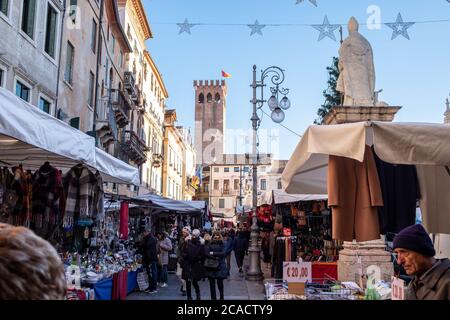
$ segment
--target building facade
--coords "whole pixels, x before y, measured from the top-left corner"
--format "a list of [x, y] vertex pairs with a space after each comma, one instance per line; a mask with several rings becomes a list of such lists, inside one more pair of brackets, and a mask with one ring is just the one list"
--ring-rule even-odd
[[[236, 222], [237, 214], [237, 208], [243, 206], [252, 206], [253, 178], [252, 172], [253, 168], [253, 162], [251, 158], [244, 154], [231, 155], [226, 154], [220, 162], [209, 166], [209, 176], [208, 185], [203, 186], [209, 190], [209, 207], [212, 215], [219, 218], [232, 219]], [[264, 197], [269, 188], [269, 181], [273, 180], [272, 167], [273, 162], [271, 154], [261, 154], [257, 165], [258, 175], [257, 190], [259, 198]]]
[[220, 81], [219, 80], [201, 81], [194, 81], [195, 97], [195, 148], [197, 156], [197, 164], [206, 165], [214, 162], [214, 158], [221, 159], [224, 153], [225, 141], [226, 119], [226, 108], [227, 86], [224, 80]]
[[168, 93], [161, 76], [155, 64], [148, 51], [144, 51], [144, 60], [143, 95], [145, 111], [144, 116], [144, 128], [147, 139], [146, 143], [149, 148], [146, 161], [142, 167], [142, 186], [140, 190], [140, 194], [151, 193], [162, 195], [162, 181], [163, 145], [164, 137], [163, 126], [165, 107], [165, 102], [168, 97]]
[[189, 129], [179, 126], [177, 128], [183, 138], [185, 148], [183, 158], [183, 183], [182, 187], [183, 189], [183, 193], [182, 200], [190, 201], [194, 199], [198, 186], [195, 180], [196, 174], [196, 154], [191, 133]]
[[31, 1], [27, 0], [0, 0], [0, 86], [12, 91], [23, 99], [55, 117], [56, 111], [58, 84], [58, 72], [59, 66], [61, 37], [65, 12], [62, 1], [54, 0]]
[[177, 120], [176, 112], [173, 108], [165, 111], [164, 130], [164, 141], [163, 146], [164, 154], [163, 175], [162, 188], [163, 196], [166, 197], [177, 200], [183, 200], [183, 159], [185, 151], [185, 144], [182, 135], [176, 127], [175, 123]]

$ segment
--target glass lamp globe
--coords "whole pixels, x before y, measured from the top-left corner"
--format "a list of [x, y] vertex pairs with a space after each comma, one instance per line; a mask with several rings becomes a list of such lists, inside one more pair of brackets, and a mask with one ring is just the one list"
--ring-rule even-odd
[[285, 115], [282, 109], [278, 107], [273, 110], [273, 111], [271, 115], [271, 119], [276, 123], [280, 123], [285, 119]]
[[268, 105], [271, 111], [274, 111], [278, 106], [278, 102], [277, 98], [273, 95], [269, 98], [268, 103]]
[[280, 107], [284, 110], [286, 110], [290, 108], [291, 104], [289, 99], [286, 96], [282, 98], [280, 102]]

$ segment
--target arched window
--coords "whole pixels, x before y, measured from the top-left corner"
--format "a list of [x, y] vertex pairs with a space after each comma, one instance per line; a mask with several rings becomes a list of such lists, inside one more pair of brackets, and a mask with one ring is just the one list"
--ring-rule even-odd
[[215, 95], [215, 102], [220, 102], [220, 95], [221, 94], [217, 93]]
[[200, 93], [198, 98], [198, 102], [200, 103], [204, 103], [204, 94], [202, 93]]
[[213, 94], [209, 93], [207, 95], [207, 101], [208, 103], [212, 102], [212, 95]]

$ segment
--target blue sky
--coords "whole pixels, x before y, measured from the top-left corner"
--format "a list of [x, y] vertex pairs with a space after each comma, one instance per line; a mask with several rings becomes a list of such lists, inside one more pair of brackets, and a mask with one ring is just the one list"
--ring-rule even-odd
[[[319, 32], [308, 26], [293, 26], [267, 27], [262, 30], [264, 36], [256, 35], [250, 36], [250, 29], [246, 26], [193, 26], [190, 34], [178, 34], [179, 29], [176, 24], [188, 19], [190, 23], [233, 24], [253, 24], [256, 19], [262, 24], [321, 24], [326, 14], [331, 24], [345, 24], [353, 14], [362, 24], [368, 20], [367, 8], [372, 5], [379, 6], [382, 23], [395, 21], [398, 13], [402, 14], [404, 21], [450, 20], [450, 4], [445, 0], [317, 0], [318, 8], [314, 7], [308, 0], [298, 5], [295, 0], [143, 0], [154, 37], [147, 42], [148, 49], [156, 62], [169, 92], [168, 107], [177, 109], [178, 124], [194, 128], [194, 99], [193, 80], [221, 79], [222, 68], [234, 77], [228, 80], [227, 125], [229, 129], [250, 129], [252, 65], [256, 64], [259, 70], [275, 65], [285, 69], [285, 87], [290, 89], [291, 109], [287, 110], [284, 125], [301, 134], [314, 121], [318, 107], [324, 102], [322, 92], [325, 88], [328, 77], [326, 70], [333, 56], [337, 56], [339, 44], [327, 38], [318, 43]], [[384, 89], [379, 98], [390, 104], [404, 106], [396, 117], [396, 121], [411, 122], [443, 122], [444, 102], [450, 91], [450, 22], [439, 23], [420, 23], [409, 28], [410, 42], [401, 36], [391, 42], [392, 30], [385, 26], [378, 30], [368, 30], [366, 26], [360, 26], [360, 32], [372, 43], [375, 59], [377, 90]], [[288, 160], [300, 138], [264, 117], [261, 128], [269, 130], [279, 128], [279, 158]], [[227, 145], [227, 152], [234, 152], [231, 145]], [[261, 145], [261, 152], [275, 150], [267, 150]], [[344, 27], [344, 38], [348, 33]], [[267, 89], [266, 98], [271, 96]]]

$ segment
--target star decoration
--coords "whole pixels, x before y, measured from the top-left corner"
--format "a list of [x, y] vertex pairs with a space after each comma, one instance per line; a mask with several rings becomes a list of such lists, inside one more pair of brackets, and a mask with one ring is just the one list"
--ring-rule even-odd
[[335, 41], [336, 41], [334, 31], [340, 27], [340, 25], [334, 25], [330, 24], [328, 19], [326, 15], [325, 17], [322, 25], [312, 25], [312, 27], [321, 32], [319, 36], [318, 41], [320, 41], [326, 37], [327, 37]]
[[410, 40], [410, 38], [407, 29], [414, 25], [416, 23], [412, 22], [404, 22], [400, 13], [398, 13], [397, 19], [395, 23], [385, 23], [387, 26], [393, 30], [393, 32], [391, 40], [393, 40], [399, 36], [400, 35], [401, 35], [407, 39]]
[[196, 25], [194, 24], [189, 24], [187, 17], [184, 22], [185, 23], [178, 23], [176, 24], [180, 27], [179, 34], [180, 34], [184, 32], [191, 34], [191, 33], [190, 29], [194, 26]]
[[[317, 7], [318, 6], [317, 4], [317, 0], [309, 0], [309, 2], [313, 4], [313, 5]], [[297, 0], [296, 4], [300, 4], [301, 3], [305, 1], [303, 0]], [[450, 0], [447, 0], [449, 1], [450, 1]]]
[[258, 20], [256, 20], [254, 25], [248, 25], [249, 28], [251, 28], [251, 32], [250, 36], [251, 36], [256, 33], [257, 33], [262, 36], [263, 35], [261, 30], [265, 27], [267, 26], [265, 25], [259, 24]]

